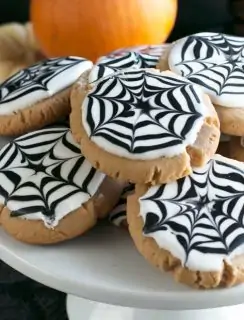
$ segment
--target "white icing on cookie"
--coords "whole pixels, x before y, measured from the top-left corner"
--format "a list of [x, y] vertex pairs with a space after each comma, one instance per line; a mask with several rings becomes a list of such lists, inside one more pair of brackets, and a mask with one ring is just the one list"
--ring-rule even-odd
[[194, 143], [203, 124], [204, 118], [207, 114], [207, 108], [203, 99], [203, 95], [201, 89], [183, 78], [170, 72], [149, 71], [144, 69], [116, 72], [97, 82], [84, 100], [81, 109], [83, 126], [87, 134], [91, 140], [106, 151], [119, 156], [132, 159], [152, 159], [162, 157], [170, 157], [178, 155], [185, 151], [186, 147]]
[[116, 59], [124, 56], [128, 56], [129, 57], [128, 53], [137, 53], [140, 57], [141, 55], [141, 60], [144, 60], [147, 65], [147, 67], [155, 67], [160, 57], [164, 55], [170, 49], [171, 45], [172, 44], [163, 44], [159, 45], [152, 45], [136, 46], [125, 48], [119, 49], [117, 50], [112, 52], [106, 56], [101, 57], [97, 60], [96, 64], [105, 63], [112, 61], [112, 59]]
[[223, 260], [230, 261], [235, 257], [244, 253], [244, 164], [239, 162], [216, 155], [213, 159], [208, 162], [204, 167], [197, 169], [189, 176], [174, 182], [167, 184], [150, 188], [144, 196], [139, 199], [140, 207], [140, 214], [144, 222], [144, 227], [143, 231], [145, 236], [153, 238], [161, 249], [163, 248], [171, 252], [174, 257], [180, 259], [182, 265], [192, 270], [207, 271], [221, 271]]
[[[100, 68], [96, 68], [93, 71], [92, 77], [90, 82], [93, 82], [107, 75], [109, 71], [108, 70], [112, 71], [133, 69], [148, 68], [155, 68], [159, 61], [159, 58], [169, 53], [170, 44], [163, 44], [161, 45], [132, 47], [128, 48], [120, 49], [111, 53], [107, 56], [101, 57], [97, 62]], [[94, 73], [96, 69], [97, 73]]]
[[169, 55], [169, 65], [171, 70], [187, 78], [191, 81], [201, 86], [210, 97], [213, 103], [221, 106], [230, 107], [244, 107], [244, 38], [216, 33], [200, 33], [178, 40], [172, 48]]
[[37, 220], [42, 220], [47, 227], [55, 227], [63, 217], [80, 207], [90, 199], [97, 191], [105, 176], [94, 169], [81, 153], [79, 147], [74, 141], [69, 128], [63, 125], [57, 125], [33, 132], [16, 139], [4, 147], [0, 153], [0, 202], [7, 206], [10, 211], [12, 217], [19, 217], [24, 219]]
[[27, 108], [44, 99], [46, 99], [67, 88], [73, 84], [78, 79], [81, 74], [89, 69], [93, 66], [92, 62], [82, 58], [76, 57], [66, 57], [64, 58], [55, 58], [42, 61], [28, 68], [22, 70], [17, 73], [0, 85], [0, 115], [9, 115], [13, 114], [19, 110]]

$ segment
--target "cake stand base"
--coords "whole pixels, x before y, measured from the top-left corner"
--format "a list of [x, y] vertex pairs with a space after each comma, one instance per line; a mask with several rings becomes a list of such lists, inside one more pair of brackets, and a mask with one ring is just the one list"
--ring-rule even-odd
[[67, 311], [69, 320], [102, 320], [100, 319], [112, 320], [174, 320], [178, 319], [183, 320], [231, 320], [239, 320], [243, 319], [244, 309], [244, 305], [203, 310], [172, 311], [158, 311], [138, 309], [128, 308], [98, 303], [86, 300], [70, 295], [67, 296]]

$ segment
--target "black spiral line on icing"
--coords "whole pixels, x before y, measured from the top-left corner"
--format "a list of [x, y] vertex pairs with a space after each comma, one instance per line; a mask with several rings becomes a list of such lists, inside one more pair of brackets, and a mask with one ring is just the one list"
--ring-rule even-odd
[[[101, 137], [117, 147], [121, 148], [132, 154], [139, 154], [181, 145], [194, 127], [195, 122], [202, 118], [202, 114], [198, 111], [198, 107], [200, 100], [195, 90], [193, 85], [186, 81], [170, 76], [165, 76], [155, 73], [150, 73], [144, 70], [136, 70], [132, 71], [124, 71], [119, 74], [115, 73], [105, 79], [100, 80], [86, 99], [85, 116], [85, 120], [89, 128], [88, 134], [91, 138], [96, 137]], [[176, 122], [180, 120], [184, 123], [180, 129]], [[155, 80], [156, 86], [150, 83]], [[94, 114], [98, 115], [94, 121]], [[156, 132], [151, 132], [153, 127]]]
[[[210, 160], [208, 164], [203, 168], [194, 171], [192, 175], [174, 182], [171, 186], [167, 185], [160, 186], [154, 193], [154, 194], [140, 200], [142, 205], [144, 201], [154, 202], [157, 206], [158, 210], [153, 212], [146, 212], [144, 228], [143, 227], [144, 234], [149, 235], [158, 231], [168, 231], [173, 234], [185, 253], [185, 264], [192, 251], [196, 251], [207, 254], [218, 254], [229, 255], [236, 249], [244, 244], [244, 175], [243, 170], [222, 160]], [[169, 192], [166, 188], [172, 188], [174, 196], [169, 196]]]
[[[74, 195], [81, 194], [85, 194], [89, 197], [94, 194], [94, 182], [97, 178], [98, 173], [86, 160], [81, 153], [79, 148], [74, 142], [69, 128], [63, 125], [58, 125], [24, 135], [5, 146], [0, 153], [0, 197], [6, 206], [11, 202], [17, 201], [20, 207], [17, 211], [11, 210], [11, 216], [16, 217], [40, 212], [46, 217], [50, 225], [54, 219], [57, 206]], [[77, 176], [82, 169], [85, 163], [85, 171], [83, 170], [81, 176]], [[71, 169], [66, 170], [68, 164]], [[62, 153], [60, 150], [62, 145]]]
[[146, 45], [129, 47], [121, 49], [116, 50], [107, 55], [102, 57], [98, 60], [99, 62], [107, 58], [116, 58], [120, 56], [122, 56], [129, 52], [135, 52], [140, 54], [144, 54], [152, 56], [161, 57], [162, 53], [168, 48], [169, 48], [170, 44], [162, 44], [160, 45]]
[[82, 58], [70, 57], [66, 57], [62, 58], [53, 58], [46, 60], [44, 60], [28, 68], [22, 70], [18, 72], [0, 85], [0, 105], [4, 103], [10, 102], [33, 92], [40, 90], [44, 91], [48, 91], [48, 83], [53, 79], [66, 70], [75, 66], [86, 60]]
[[244, 92], [243, 86], [240, 82], [244, 80], [244, 75], [243, 71], [244, 65], [244, 42], [243, 38], [214, 33], [209, 35], [199, 34], [189, 36], [183, 45], [181, 51], [181, 61], [175, 65], [177, 69], [179, 68], [181, 75], [186, 77], [193, 82], [198, 84], [213, 92], [217, 95], [224, 94], [243, 94]]
[[156, 56], [144, 53], [140, 53], [131, 51], [132, 52], [127, 52], [120, 56], [112, 57], [107, 57], [102, 60], [99, 64], [99, 65], [103, 65], [112, 68], [116, 70], [121, 69], [132, 68], [130, 67], [139, 68], [155, 68], [159, 60], [159, 56]]
[[124, 54], [112, 55], [104, 58], [94, 67], [92, 71], [93, 77], [91, 84], [107, 76], [112, 74], [116, 71], [133, 68], [131, 69], [150, 68], [155, 68], [159, 60], [158, 56], [141, 53], [131, 51], [127, 52], [122, 53]]
[[127, 213], [126, 207], [127, 203], [127, 197], [133, 193], [134, 191], [134, 184], [128, 184], [123, 190], [123, 191], [119, 200], [117, 204], [110, 214], [109, 217], [109, 221], [113, 224], [117, 226], [119, 226], [127, 221], [126, 213]]

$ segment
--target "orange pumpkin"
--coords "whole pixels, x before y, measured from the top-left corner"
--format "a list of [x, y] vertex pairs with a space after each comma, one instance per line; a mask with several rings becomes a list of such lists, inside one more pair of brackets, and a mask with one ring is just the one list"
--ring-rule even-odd
[[136, 45], [153, 44], [164, 42], [173, 28], [177, 11], [177, 0], [32, 0], [31, 5], [31, 18], [36, 36], [43, 51], [48, 57], [66, 55], [74, 55], [83, 56], [93, 60], [102, 55], [121, 47], [127, 47]]

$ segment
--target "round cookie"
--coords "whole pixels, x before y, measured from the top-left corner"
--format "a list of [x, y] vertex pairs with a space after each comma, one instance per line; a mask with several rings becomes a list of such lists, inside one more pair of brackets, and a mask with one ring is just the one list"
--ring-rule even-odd
[[0, 85], [0, 135], [9, 136], [16, 136], [34, 130], [42, 128], [44, 126], [55, 122], [61, 118], [68, 115], [70, 111], [70, 93], [71, 87], [77, 80], [81, 74], [92, 67], [92, 62], [82, 58], [69, 56], [71, 57], [55, 58], [42, 61], [28, 68], [19, 71]]
[[96, 171], [81, 153], [79, 147], [74, 141], [69, 128], [64, 125], [56, 125], [21, 136], [8, 144], [0, 151], [0, 201], [2, 208], [0, 215], [2, 227], [10, 234], [20, 241], [35, 244], [46, 244], [59, 242], [79, 236], [96, 224], [97, 218], [109, 213], [117, 202], [122, 191], [122, 187], [100, 172]]
[[134, 185], [132, 184], [128, 184], [123, 190], [123, 191], [119, 200], [115, 207], [109, 215], [108, 217], [110, 222], [114, 225], [118, 227], [126, 228], [126, 230], [128, 226], [127, 221], [127, 208], [126, 210], [127, 202], [127, 197], [132, 194], [134, 193]]
[[[171, 44], [160, 44], [162, 45], [142, 46], [137, 46], [126, 48], [121, 49], [114, 51], [109, 54], [98, 59], [97, 64], [102, 65], [100, 64], [116, 69], [121, 69], [133, 67], [136, 68], [155, 68], [159, 62], [159, 58], [165, 57], [164, 61], [168, 62], [166, 57], [167, 57]], [[168, 70], [168, 65], [166, 62], [164, 65], [164, 70]]]
[[176, 41], [169, 53], [168, 61], [170, 69], [174, 72], [183, 76], [202, 87], [205, 92], [210, 96], [212, 102], [215, 106], [219, 116], [221, 125], [221, 131], [227, 134], [240, 136], [244, 134], [244, 74], [243, 70], [244, 62], [244, 38], [217, 33], [212, 33], [206, 32], [192, 35]]
[[[180, 178], [191, 173], [192, 166], [202, 166], [216, 151], [220, 137], [218, 117], [208, 97], [202, 93], [201, 89], [171, 72], [160, 73], [157, 69], [142, 69], [126, 71], [115, 71], [108, 68], [111, 73], [107, 76], [102, 77], [97, 81], [90, 83], [93, 78], [93, 70], [83, 75], [74, 87], [71, 94], [71, 102], [72, 110], [70, 119], [72, 131], [76, 141], [80, 142], [84, 154], [94, 167], [101, 170], [111, 177], [129, 181], [133, 183], [163, 183]], [[95, 68], [96, 76], [99, 66]]]
[[127, 207], [127, 218], [131, 235], [139, 252], [153, 265], [162, 270], [171, 272], [176, 281], [199, 288], [214, 288], [220, 286], [229, 287], [244, 281], [244, 225], [243, 221], [244, 201], [244, 164], [221, 156], [215, 155], [204, 167], [197, 169], [189, 176], [171, 183], [152, 187], [147, 190], [145, 186], [137, 186], [136, 193], [128, 198]]
[[244, 162], [244, 138], [242, 137], [233, 137], [235, 136], [231, 137], [229, 149], [231, 150], [229, 152], [230, 158], [243, 162]]

